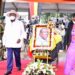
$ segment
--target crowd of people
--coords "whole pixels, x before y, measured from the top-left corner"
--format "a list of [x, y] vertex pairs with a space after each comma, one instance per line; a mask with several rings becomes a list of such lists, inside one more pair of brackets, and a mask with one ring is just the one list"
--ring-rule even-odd
[[[39, 17], [33, 16], [29, 22], [30, 23], [28, 23], [24, 25], [24, 23], [23, 22], [19, 20], [19, 14], [14, 10], [10, 10], [12, 11], [7, 12], [7, 17], [9, 18], [5, 20], [5, 24], [4, 31], [2, 38], [2, 42], [4, 47], [6, 48], [7, 52], [7, 70], [4, 75], [8, 75], [12, 72], [13, 66], [13, 52], [15, 56], [16, 66], [19, 72], [21, 69], [21, 60], [20, 56], [21, 48], [23, 44], [22, 44], [24, 40], [24, 44], [29, 44], [29, 41], [33, 31], [32, 30], [32, 26], [38, 24], [40, 20], [39, 21]], [[60, 36], [62, 37], [62, 41], [60, 45], [61, 45], [60, 51], [62, 51], [67, 50], [66, 55], [67, 53], [65, 68], [65, 75], [71, 75], [69, 74], [74, 73], [74, 67], [73, 67], [75, 62], [74, 55], [74, 51], [75, 45], [74, 47], [75, 43], [74, 41], [75, 39], [75, 35], [74, 37], [75, 33], [75, 14], [72, 14], [72, 19], [70, 23], [69, 21], [66, 17], [62, 20], [57, 19], [55, 23], [54, 22], [55, 26], [54, 25], [55, 29]], [[45, 42], [45, 38], [49, 36], [48, 35], [47, 29], [42, 29], [39, 34], [42, 38], [43, 40], [41, 41]], [[38, 40], [40, 45], [41, 45], [39, 38]], [[45, 35], [44, 39], [42, 35], [43, 34]], [[46, 31], [46, 33], [42, 33], [45, 31]], [[53, 22], [52, 19], [51, 21]], [[44, 42], [43, 44], [45, 44]]]

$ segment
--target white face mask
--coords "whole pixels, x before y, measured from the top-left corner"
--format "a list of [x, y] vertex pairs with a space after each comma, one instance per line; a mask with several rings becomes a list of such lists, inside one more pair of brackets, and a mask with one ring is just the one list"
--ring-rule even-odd
[[10, 16], [10, 20], [15, 20], [15, 16]]

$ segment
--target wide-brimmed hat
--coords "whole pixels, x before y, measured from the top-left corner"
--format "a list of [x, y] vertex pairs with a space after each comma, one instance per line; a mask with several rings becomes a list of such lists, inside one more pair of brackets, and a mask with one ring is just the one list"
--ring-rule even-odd
[[19, 17], [19, 14], [14, 10], [9, 10], [11, 11], [7, 12], [7, 16], [11, 16], [9, 15], [13, 13], [17, 16], [15, 17]]

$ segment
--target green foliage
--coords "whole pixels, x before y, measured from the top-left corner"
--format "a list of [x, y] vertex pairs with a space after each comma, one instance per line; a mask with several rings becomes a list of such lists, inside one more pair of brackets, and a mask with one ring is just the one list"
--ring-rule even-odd
[[37, 59], [38, 65], [38, 70], [40, 68], [40, 64], [44, 61]]
[[5, 18], [5, 16], [0, 16], [0, 20], [4, 20]]
[[41, 23], [47, 23], [48, 21], [49, 20], [53, 17], [58, 18], [65, 17], [63, 16], [68, 16], [69, 21], [71, 18], [71, 14], [67, 13], [61, 13], [55, 12], [57, 13], [45, 13], [41, 15], [40, 20]]

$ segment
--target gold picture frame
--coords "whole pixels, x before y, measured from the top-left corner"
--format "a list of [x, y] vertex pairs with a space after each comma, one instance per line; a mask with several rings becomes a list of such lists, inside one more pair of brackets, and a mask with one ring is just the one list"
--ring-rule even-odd
[[[52, 40], [53, 36], [52, 29], [46, 26], [48, 25], [45, 24], [40, 24], [33, 26], [32, 41], [32, 50], [50, 50], [52, 48], [52, 44], [53, 38]], [[41, 40], [37, 37], [39, 37], [39, 34], [42, 29], [47, 29], [48, 31], [48, 35], [46, 44], [45, 41], [42, 41], [42, 44], [40, 44]], [[38, 44], [37, 41], [37, 40], [39, 40]]]

